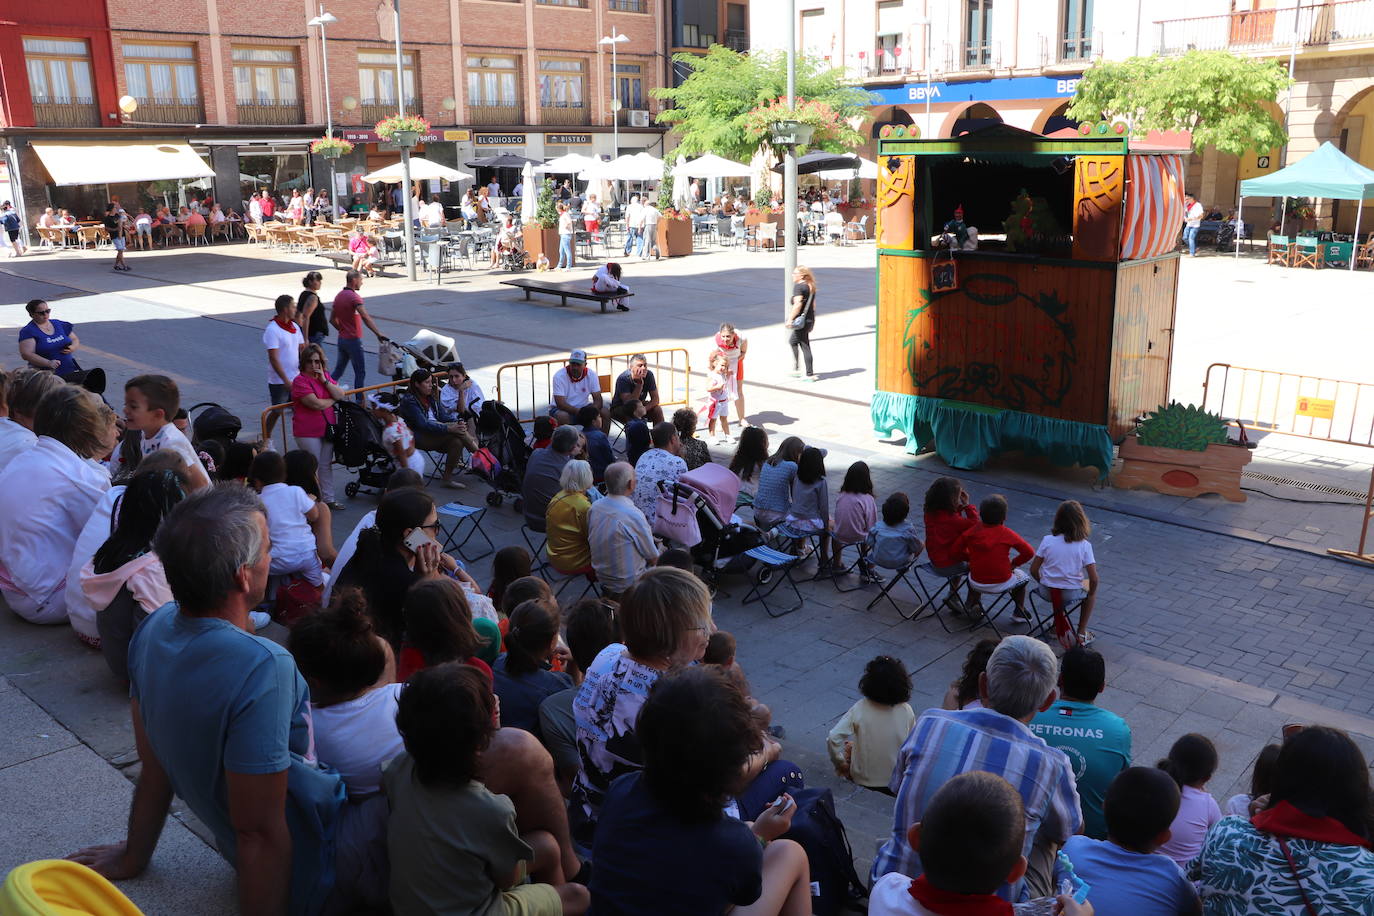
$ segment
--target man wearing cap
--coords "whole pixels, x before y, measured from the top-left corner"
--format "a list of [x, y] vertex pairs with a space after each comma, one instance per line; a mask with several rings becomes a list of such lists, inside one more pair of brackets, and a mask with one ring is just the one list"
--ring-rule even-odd
[[566, 365], [555, 374], [552, 380], [552, 393], [553, 401], [548, 412], [561, 425], [570, 425], [582, 407], [593, 403], [602, 413], [604, 426], [609, 427], [609, 415], [603, 403], [600, 380], [596, 374], [588, 370], [586, 350], [577, 349], [571, 352]]

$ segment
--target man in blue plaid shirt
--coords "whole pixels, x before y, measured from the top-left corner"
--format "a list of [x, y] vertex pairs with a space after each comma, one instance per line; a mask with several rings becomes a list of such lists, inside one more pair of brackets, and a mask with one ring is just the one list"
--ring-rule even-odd
[[1055, 852], [1069, 837], [1082, 830], [1082, 818], [1072, 768], [1066, 754], [1050, 746], [1027, 727], [1034, 715], [1050, 706], [1057, 698], [1058, 662], [1047, 644], [1018, 634], [1001, 640], [980, 679], [981, 708], [952, 711], [932, 708], [921, 715], [901, 749], [889, 787], [897, 793], [892, 834], [879, 851], [871, 870], [871, 882], [893, 871], [917, 878], [921, 870], [919, 857], [907, 841], [908, 828], [920, 820], [928, 802], [942, 785], [957, 775], [971, 771], [988, 772], [1005, 778], [1023, 797], [1027, 826], [1023, 851], [1031, 866], [1024, 879], [1015, 885], [1004, 885], [997, 894], [1012, 902], [1050, 894]]

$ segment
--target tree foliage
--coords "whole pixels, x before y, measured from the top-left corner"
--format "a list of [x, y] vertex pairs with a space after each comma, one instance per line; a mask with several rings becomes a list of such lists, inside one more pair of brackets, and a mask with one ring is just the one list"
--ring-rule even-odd
[[[671, 102], [673, 106], [660, 114], [658, 120], [671, 126], [679, 141], [678, 151], [687, 157], [709, 152], [739, 161], [749, 161], [759, 144], [745, 133], [749, 113], [786, 95], [786, 57], [781, 53], [760, 52], [744, 55], [715, 44], [703, 55], [680, 53], [673, 57], [676, 66], [692, 71], [680, 86], [653, 90], [653, 96]], [[865, 114], [871, 95], [861, 88], [844, 84], [844, 72], [811, 55], [799, 54], [796, 59], [796, 98], [826, 103], [843, 119]], [[860, 136], [845, 124], [848, 134], [829, 137], [816, 142], [813, 146], [840, 153], [857, 144]]]
[[1291, 83], [1285, 68], [1279, 61], [1245, 58], [1223, 51], [1191, 51], [1178, 58], [1134, 57], [1119, 61], [1098, 61], [1083, 74], [1067, 115], [1081, 121], [1126, 119], [1136, 137], [1152, 130], [1192, 132], [1195, 150], [1211, 145], [1223, 152], [1240, 155], [1248, 150], [1265, 151], [1286, 144], [1287, 136], [1268, 108]]

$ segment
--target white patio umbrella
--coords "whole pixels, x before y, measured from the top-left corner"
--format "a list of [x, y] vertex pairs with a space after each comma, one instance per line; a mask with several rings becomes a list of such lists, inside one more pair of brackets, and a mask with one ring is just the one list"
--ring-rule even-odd
[[[444, 166], [421, 157], [410, 157], [410, 180], [417, 181], [437, 179], [454, 182], [475, 178], [472, 174]], [[399, 162], [362, 177], [363, 181], [369, 183], [397, 183], [403, 181], [401, 164]]]
[[687, 160], [680, 154], [672, 171], [674, 192], [673, 199], [674, 205], [680, 209], [685, 208], [689, 197], [689, 176], [686, 170]]
[[858, 169], [840, 169], [820, 171], [813, 174], [824, 180], [840, 180], [856, 178], [877, 180], [878, 175], [878, 167], [876, 162], [860, 157]]
[[686, 162], [684, 167], [688, 176], [694, 178], [724, 178], [746, 176], [752, 174], [750, 166], [730, 160], [714, 154], [710, 153]]
[[526, 163], [523, 169], [522, 176], [521, 223], [526, 224], [534, 220], [537, 212], [537, 197], [538, 189], [534, 176], [535, 168], [532, 163]]
[[541, 174], [575, 174], [580, 173], [587, 169], [600, 164], [600, 160], [593, 157], [575, 153], [570, 153], [563, 156], [552, 159], [540, 166], [534, 167], [534, 171]]
[[578, 176], [583, 180], [600, 179], [630, 181], [654, 181], [661, 180], [663, 173], [663, 162], [646, 153], [632, 155], [624, 155], [610, 161], [590, 166]]

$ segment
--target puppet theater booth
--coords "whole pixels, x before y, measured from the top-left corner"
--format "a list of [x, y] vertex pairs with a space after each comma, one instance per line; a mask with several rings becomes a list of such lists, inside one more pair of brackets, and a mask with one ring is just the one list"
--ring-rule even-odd
[[871, 419], [878, 434], [905, 433], [912, 454], [929, 445], [953, 468], [975, 469], [1003, 450], [1045, 456], [1056, 465], [1094, 467], [1105, 477], [1113, 461], [1113, 445], [1135, 427], [1135, 418], [1167, 401], [1178, 274], [1186, 135], [1132, 146], [1124, 125], [1097, 123], [1044, 136], [997, 124], [954, 138], [918, 139], [912, 126], [884, 125], [879, 138], [877, 372]]

